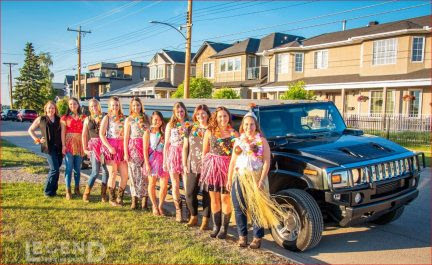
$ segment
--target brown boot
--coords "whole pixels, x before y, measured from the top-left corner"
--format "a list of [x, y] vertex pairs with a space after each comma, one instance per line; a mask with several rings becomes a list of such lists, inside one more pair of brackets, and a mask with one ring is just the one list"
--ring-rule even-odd
[[240, 236], [238, 242], [238, 246], [243, 248], [247, 247], [247, 236]]
[[187, 224], [186, 225], [186, 226], [191, 227], [196, 226], [198, 222], [198, 216], [191, 216]]
[[149, 198], [148, 196], [144, 196], [142, 199], [142, 206], [141, 204], [142, 210], [146, 210], [147, 211], [149, 207], [148, 202], [149, 202]]
[[120, 204], [118, 205], [123, 206], [123, 200], [125, 189], [126, 188], [119, 187], [117, 197], [117, 201], [116, 199], [117, 204]]
[[110, 186], [109, 191], [109, 202], [111, 206], [119, 206], [116, 201], [115, 192], [115, 188], [111, 188]]
[[137, 204], [138, 198], [136, 196], [132, 196], [131, 201], [131, 209], [133, 210], [137, 209]]
[[261, 247], [261, 240], [263, 239], [259, 238], [253, 238], [253, 240], [250, 245], [249, 248], [253, 249], [257, 249]]
[[109, 200], [107, 196], [107, 184], [103, 183], [102, 182], [101, 191], [101, 201], [104, 202], [108, 202]]
[[66, 193], [66, 197], [65, 195], [66, 200], [71, 200], [72, 199], [72, 195], [71, 188], [67, 188]]
[[199, 229], [202, 231], [210, 229], [209, 228], [208, 226], [209, 222], [209, 218], [207, 217], [203, 217], [202, 220], [201, 225]]
[[75, 186], [74, 190], [74, 194], [78, 196], [82, 196], [81, 195], [80, 191], [79, 186]]
[[177, 222], [181, 222], [183, 221], [182, 214], [182, 200], [180, 199], [176, 201], [174, 201], [175, 208], [176, 210], [175, 219]]
[[83, 201], [85, 202], [89, 202], [89, 198], [91, 190], [90, 186], [88, 185], [87, 184], [83, 195]]

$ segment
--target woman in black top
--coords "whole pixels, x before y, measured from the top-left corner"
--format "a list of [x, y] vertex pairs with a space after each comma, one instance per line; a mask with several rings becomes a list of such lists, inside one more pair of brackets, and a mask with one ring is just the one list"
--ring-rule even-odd
[[[55, 196], [58, 188], [59, 173], [60, 173], [59, 169], [63, 160], [62, 151], [61, 132], [60, 119], [55, 102], [49, 100], [44, 107], [44, 115], [36, 118], [28, 130], [28, 132], [36, 144], [41, 144], [41, 151], [47, 155], [47, 160], [50, 168], [44, 189], [45, 196], [51, 197]], [[40, 129], [42, 137], [38, 138], [35, 133], [38, 128]]]

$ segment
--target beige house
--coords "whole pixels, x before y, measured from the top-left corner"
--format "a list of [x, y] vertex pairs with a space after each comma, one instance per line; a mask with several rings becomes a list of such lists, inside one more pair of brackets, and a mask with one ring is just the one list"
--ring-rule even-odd
[[307, 90], [313, 90], [318, 99], [326, 99], [334, 101], [344, 116], [355, 115], [381, 116], [386, 115], [396, 116], [403, 115], [411, 117], [419, 117], [431, 114], [431, 33], [430, 16], [425, 16], [382, 24], [371, 22], [365, 27], [324, 34], [299, 41], [294, 41], [259, 53], [269, 60], [268, 84], [255, 86], [252, 90], [252, 98], [261, 98], [276, 99], [287, 90], [289, 83], [301, 80], [305, 81]]
[[257, 53], [288, 43], [296, 39], [303, 39], [302, 37], [279, 33], [272, 33], [260, 39], [251, 38], [228, 45], [223, 43], [204, 42], [199, 50], [193, 60], [197, 65], [197, 76], [208, 78], [214, 84], [215, 88], [228, 87], [235, 89], [242, 98], [250, 98], [250, 87], [266, 83], [268, 71], [268, 60], [262, 56], [256, 54]]
[[[114, 63], [106, 63], [102, 62], [88, 66], [89, 72], [82, 75], [81, 78], [81, 88], [83, 97], [97, 97], [108, 92], [116, 90], [125, 86], [138, 83], [148, 78], [148, 70], [147, 63], [131, 61], [124, 61], [126, 62]], [[73, 82], [73, 96], [77, 95], [78, 84], [77, 77]]]

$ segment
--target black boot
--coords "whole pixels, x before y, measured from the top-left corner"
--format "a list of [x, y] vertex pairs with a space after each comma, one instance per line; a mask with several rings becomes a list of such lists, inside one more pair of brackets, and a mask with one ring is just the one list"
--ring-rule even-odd
[[221, 211], [214, 213], [212, 213], [213, 227], [213, 229], [210, 235], [213, 239], [214, 238], [218, 235], [219, 231], [221, 228]]
[[228, 228], [231, 216], [231, 213], [227, 214], [222, 214], [222, 224], [219, 233], [217, 234], [217, 238], [220, 239], [225, 239], [228, 231]]

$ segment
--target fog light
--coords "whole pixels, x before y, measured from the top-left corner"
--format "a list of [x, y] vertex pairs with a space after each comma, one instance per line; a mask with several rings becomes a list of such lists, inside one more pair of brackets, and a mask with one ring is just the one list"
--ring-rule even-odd
[[359, 204], [362, 200], [362, 194], [360, 193], [358, 193], [356, 194], [354, 199], [356, 204]]
[[333, 196], [335, 200], [340, 200], [341, 199], [341, 195], [339, 194], [334, 194]]

